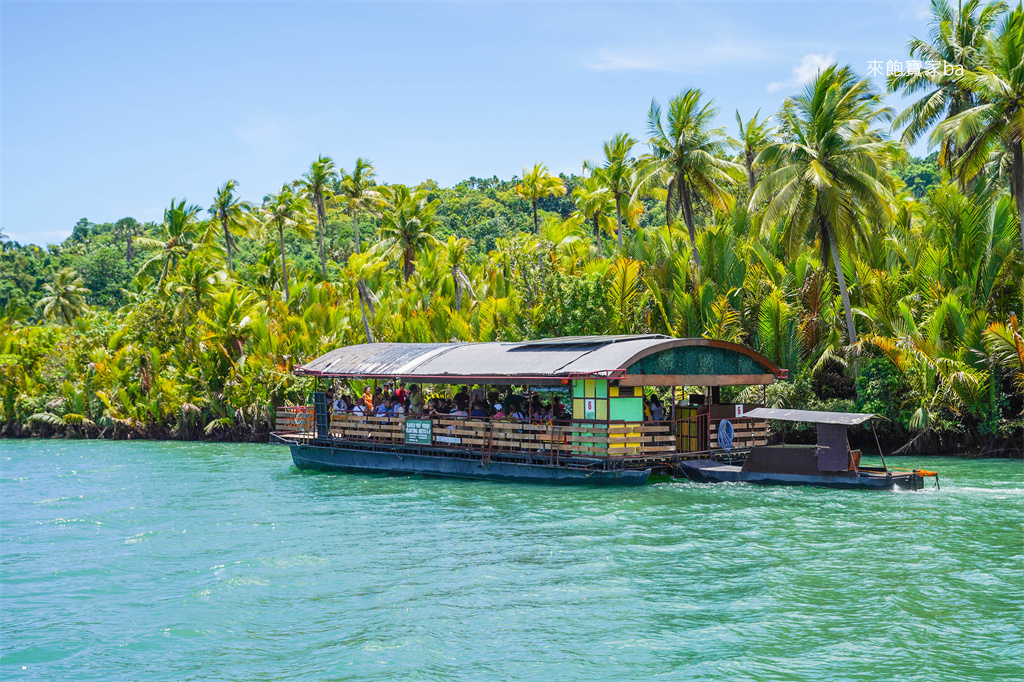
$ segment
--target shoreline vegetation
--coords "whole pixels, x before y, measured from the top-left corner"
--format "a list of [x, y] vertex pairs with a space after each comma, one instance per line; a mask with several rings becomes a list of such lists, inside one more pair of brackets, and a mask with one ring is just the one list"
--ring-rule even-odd
[[[613, 135], [579, 175], [554, 175], [540, 162], [510, 180], [473, 177], [447, 189], [429, 179], [416, 186], [379, 183], [373, 163], [360, 157], [347, 170], [321, 155], [304, 175], [257, 202], [245, 201], [233, 179], [211, 192], [207, 206], [173, 198], [160, 223], [79, 221], [64, 243], [43, 247], [0, 241], [0, 436], [266, 441], [277, 405], [305, 403], [312, 381], [292, 376], [292, 368], [338, 346], [370, 342], [496, 341], [568, 335], [656, 333], [727, 340], [750, 346], [789, 371], [789, 378], [767, 388], [767, 406], [878, 413], [886, 418], [878, 432], [887, 451], [923, 454], [1017, 454], [1024, 453], [1024, 14], [1019, 5], [965, 3], [961, 10], [936, 0], [929, 37], [908, 41], [908, 70], [888, 77], [887, 88], [915, 101], [900, 113], [851, 66], [829, 65], [775, 113], [736, 114], [728, 128], [713, 101], [697, 88], [651, 105], [644, 137]], [[910, 146], [925, 139], [938, 151], [923, 159], [911, 157]], [[810, 435], [786, 431], [787, 440]]]

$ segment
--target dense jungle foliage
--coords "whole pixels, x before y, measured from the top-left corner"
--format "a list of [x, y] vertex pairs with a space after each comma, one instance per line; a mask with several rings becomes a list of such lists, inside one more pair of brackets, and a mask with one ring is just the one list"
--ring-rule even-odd
[[[605, 143], [602, 157], [584, 164], [583, 176], [554, 176], [540, 163], [509, 180], [471, 178], [447, 189], [430, 180], [414, 187], [378, 183], [372, 163], [360, 158], [347, 170], [320, 156], [306, 174], [257, 202], [244, 201], [234, 180], [212, 189], [203, 206], [172, 199], [160, 224], [126, 219], [98, 225], [82, 218], [64, 243], [42, 247], [3, 241], [0, 253], [0, 418], [6, 435], [265, 439], [276, 405], [305, 402], [311, 383], [291, 376], [292, 368], [335, 347], [369, 341], [514, 340], [557, 335], [648, 333], [721, 339], [748, 344], [790, 373], [767, 391], [770, 405], [877, 412], [888, 419], [881, 431], [886, 442], [928, 452], [1021, 450], [1024, 401], [1024, 231], [1024, 36], [1022, 9], [968, 1], [958, 10], [936, 0], [929, 40], [910, 40], [909, 54], [931, 68], [892, 75], [887, 86], [917, 100], [900, 114], [849, 67], [829, 66], [772, 116], [737, 117], [734, 129], [719, 126], [719, 112], [700, 90], [690, 89], [648, 111], [647, 140], [620, 133]], [[938, 151], [924, 160], [906, 150], [924, 138]]]

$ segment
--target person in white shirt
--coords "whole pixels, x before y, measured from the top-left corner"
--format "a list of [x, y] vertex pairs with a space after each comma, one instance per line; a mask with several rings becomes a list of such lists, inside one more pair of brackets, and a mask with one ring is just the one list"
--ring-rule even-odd
[[660, 400], [657, 395], [652, 395], [650, 405], [652, 420], [657, 421], [662, 421], [665, 417], [665, 410]]
[[345, 400], [345, 395], [339, 395], [339, 397], [335, 400], [334, 405], [334, 413], [346, 413], [348, 410], [348, 406]]

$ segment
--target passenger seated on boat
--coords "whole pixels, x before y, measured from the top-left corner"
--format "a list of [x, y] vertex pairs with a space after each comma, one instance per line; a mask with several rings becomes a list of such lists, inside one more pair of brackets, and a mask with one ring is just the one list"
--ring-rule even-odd
[[485, 405], [486, 404], [479, 400], [474, 403], [473, 410], [469, 414], [470, 417], [479, 418], [488, 418], [490, 415]]
[[551, 409], [551, 417], [556, 420], [562, 420], [567, 418], [567, 411], [561, 400], [561, 396], [555, 395], [552, 400]]
[[384, 416], [390, 413], [391, 410], [393, 410], [393, 402], [391, 398], [384, 399], [384, 401], [377, 405], [375, 412], [375, 416]]
[[372, 412], [374, 407], [374, 399], [371, 387], [368, 384], [364, 389], [361, 401], [362, 406], [366, 412]]
[[346, 396], [341, 393], [334, 402], [334, 412], [339, 413], [345, 413], [349, 410]]
[[357, 402], [352, 409], [352, 414], [358, 416], [364, 416], [367, 412], [367, 411], [363, 403]]
[[512, 400], [510, 402], [509, 412], [507, 416], [509, 420], [520, 422], [527, 421], [527, 418], [523, 411], [521, 396], [512, 396]]
[[409, 395], [409, 391], [406, 390], [406, 386], [404, 382], [399, 382], [398, 387], [394, 394], [396, 399], [398, 403], [405, 403]]
[[392, 414], [398, 416], [404, 416], [406, 413], [406, 408], [404, 403], [396, 401], [393, 409]]
[[442, 414], [440, 410], [439, 402], [437, 398], [431, 398], [428, 402], [426, 412], [427, 416], [434, 417], [439, 416]]
[[502, 420], [506, 418], [506, 414], [503, 410], [503, 405], [499, 402], [494, 404], [495, 413], [490, 417], [494, 420]]
[[530, 419], [534, 421], [542, 421], [546, 416], [544, 408], [538, 395], [533, 395], [530, 401], [529, 408]]
[[464, 385], [454, 397], [454, 401], [457, 409], [461, 405], [466, 407], [468, 409], [470, 401], [469, 387]]

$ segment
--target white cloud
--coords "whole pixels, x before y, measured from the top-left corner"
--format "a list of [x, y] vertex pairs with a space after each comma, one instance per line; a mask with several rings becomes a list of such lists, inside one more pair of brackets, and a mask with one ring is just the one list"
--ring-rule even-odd
[[664, 65], [652, 60], [621, 54], [609, 49], [601, 49], [596, 60], [584, 63], [585, 67], [591, 70], [600, 71], [633, 70], [666, 70]]
[[689, 44], [685, 47], [669, 48], [636, 47], [622, 48], [603, 48], [598, 51], [596, 58], [582, 63], [585, 68], [597, 71], [641, 70], [646, 71], [695, 72], [718, 65], [748, 63], [766, 58], [766, 51], [758, 46], [723, 39], [701, 44]]
[[796, 87], [810, 82], [819, 71], [835, 63], [833, 56], [819, 53], [809, 53], [802, 58], [799, 64], [792, 69], [793, 77], [785, 81], [770, 82], [767, 87], [767, 92], [775, 92], [781, 89]]

